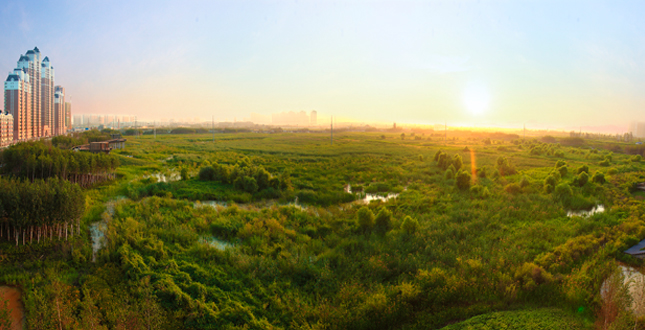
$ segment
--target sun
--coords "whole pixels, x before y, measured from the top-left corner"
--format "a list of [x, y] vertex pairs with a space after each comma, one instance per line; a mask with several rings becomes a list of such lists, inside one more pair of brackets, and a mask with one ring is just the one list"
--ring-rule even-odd
[[464, 104], [467, 110], [473, 115], [479, 115], [484, 113], [488, 109], [490, 101], [490, 97], [488, 91], [484, 86], [476, 84], [470, 84], [466, 86], [464, 91], [463, 98]]

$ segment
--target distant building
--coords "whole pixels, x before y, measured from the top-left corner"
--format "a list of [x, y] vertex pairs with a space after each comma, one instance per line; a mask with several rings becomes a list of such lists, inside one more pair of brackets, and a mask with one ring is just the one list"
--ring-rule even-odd
[[15, 69], [13, 73], [10, 73], [4, 85], [4, 109], [12, 115], [14, 121], [13, 126], [13, 139], [17, 141], [25, 140], [29, 138], [30, 126], [30, 116], [31, 86], [29, 77], [24, 69]]
[[630, 133], [632, 133], [633, 137], [641, 138], [645, 138], [645, 123], [643, 122], [632, 122], [630, 125]]
[[0, 147], [4, 147], [12, 144], [13, 140], [13, 124], [14, 120], [11, 114], [7, 112], [0, 112]]
[[54, 69], [51, 65], [48, 57], [45, 57], [42, 62], [41, 67], [41, 136], [50, 136], [52, 135], [54, 103]]
[[55, 86], [54, 105], [54, 124], [53, 129], [54, 135], [59, 135], [64, 134], [65, 130], [65, 89], [61, 86]]
[[21, 69], [25, 69], [28, 75], [31, 86], [31, 90], [29, 102], [29, 114], [28, 119], [29, 123], [27, 129], [27, 139], [40, 136], [42, 132], [41, 123], [41, 54], [37, 46], [32, 50], [28, 50], [25, 55], [20, 57], [17, 68]]
[[65, 126], [65, 133], [67, 130], [71, 130], [72, 126], [71, 107], [71, 103], [69, 102], [65, 102]]
[[317, 125], [317, 111], [313, 110], [310, 113], [310, 124], [313, 125]]

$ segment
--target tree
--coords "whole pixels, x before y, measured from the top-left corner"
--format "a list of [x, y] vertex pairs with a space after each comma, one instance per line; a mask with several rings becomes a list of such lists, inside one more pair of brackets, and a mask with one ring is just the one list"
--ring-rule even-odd
[[457, 181], [456, 183], [458, 188], [462, 190], [465, 190], [470, 188], [471, 180], [471, 175], [466, 171], [462, 169], [458, 172], [457, 177], [456, 176]]
[[592, 181], [595, 183], [603, 184], [606, 182], [605, 178], [604, 173], [597, 171], [593, 176]]
[[372, 229], [374, 227], [375, 223], [375, 217], [373, 213], [368, 207], [364, 206], [358, 210], [357, 215], [357, 223], [360, 229], [364, 231], [368, 231]]
[[589, 176], [587, 172], [582, 172], [578, 175], [577, 180], [577, 184], [581, 187], [585, 185], [588, 181], [589, 180]]
[[459, 154], [455, 154], [453, 158], [453, 160], [452, 164], [454, 167], [456, 171], [458, 171], [462, 168], [463, 164], [462, 158]]
[[401, 226], [402, 230], [407, 234], [411, 235], [417, 232], [419, 228], [419, 224], [417, 220], [409, 216], [406, 216]]
[[376, 216], [375, 221], [375, 225], [376, 231], [382, 234], [383, 234], [389, 231], [392, 227], [392, 213], [384, 206], [380, 208], [380, 209]]
[[199, 180], [206, 181], [213, 181], [215, 177], [215, 171], [213, 167], [211, 166], [206, 166], [201, 168], [198, 175], [199, 179]]
[[183, 167], [181, 170], [181, 180], [184, 181], [188, 180], [188, 171], [186, 167]]

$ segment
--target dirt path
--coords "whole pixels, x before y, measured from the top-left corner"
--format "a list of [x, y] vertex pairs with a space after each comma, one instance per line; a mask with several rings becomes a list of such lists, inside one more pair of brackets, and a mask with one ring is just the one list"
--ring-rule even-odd
[[9, 308], [11, 310], [12, 326], [11, 330], [22, 330], [24, 327], [24, 306], [21, 299], [21, 293], [19, 289], [13, 287], [5, 286], [0, 286], [0, 303], [7, 299]]

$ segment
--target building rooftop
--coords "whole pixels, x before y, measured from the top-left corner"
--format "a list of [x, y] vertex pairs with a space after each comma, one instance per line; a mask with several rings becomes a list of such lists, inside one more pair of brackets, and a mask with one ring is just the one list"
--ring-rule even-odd
[[9, 74], [7, 79], [5, 80], [8, 81], [20, 81], [19, 75], [11, 73], [13, 74]]

